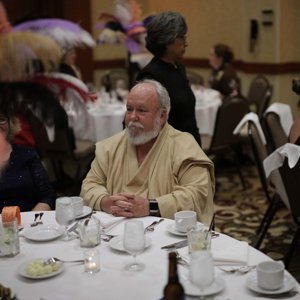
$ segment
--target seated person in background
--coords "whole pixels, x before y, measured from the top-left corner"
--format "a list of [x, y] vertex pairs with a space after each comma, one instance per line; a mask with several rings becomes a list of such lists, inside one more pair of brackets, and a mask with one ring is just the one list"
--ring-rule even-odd
[[14, 133], [14, 126], [12, 120], [9, 120], [4, 114], [0, 113], [0, 213], [4, 206], [19, 206], [21, 211], [40, 210], [50, 210], [55, 208], [55, 203], [56, 195], [49, 181], [48, 176], [36, 152], [32, 149], [20, 145], [10, 144]]
[[226, 45], [222, 44], [217, 44], [211, 49], [209, 57], [209, 62], [213, 69], [213, 70], [208, 80], [209, 86], [213, 89], [217, 90], [223, 95], [224, 99], [229, 96], [234, 96], [240, 94], [240, 82], [236, 72], [233, 68], [231, 63], [232, 63], [234, 56], [232, 49]]
[[73, 48], [69, 48], [71, 49], [64, 49], [64, 53], [62, 59], [62, 60], [59, 66], [59, 72], [67, 74], [75, 77], [81, 79], [81, 74], [79, 70], [76, 66], [76, 50]]
[[213, 200], [215, 184], [214, 177], [214, 168], [213, 164], [204, 153], [195, 140], [192, 135], [177, 130], [170, 126], [167, 121], [170, 108], [170, 98], [167, 91], [160, 83], [149, 79], [138, 83], [131, 90], [128, 95], [125, 120], [126, 130], [96, 144], [96, 156], [87, 175], [82, 184], [81, 194], [86, 204], [95, 210], [101, 210], [116, 216], [133, 217], [139, 217], [151, 215], [159, 215], [166, 218], [173, 218], [175, 212], [182, 210], [195, 210], [199, 220], [207, 224], [213, 215]]
[[[289, 138], [290, 143], [292, 143], [300, 146], [300, 117], [299, 117], [295, 119], [290, 131]], [[292, 80], [292, 90], [298, 95], [300, 95], [300, 78], [299, 78]]]

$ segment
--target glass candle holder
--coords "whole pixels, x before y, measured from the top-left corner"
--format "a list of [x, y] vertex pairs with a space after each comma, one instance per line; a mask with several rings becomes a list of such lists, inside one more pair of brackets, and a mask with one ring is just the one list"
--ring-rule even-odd
[[85, 272], [92, 275], [100, 271], [100, 258], [99, 251], [95, 249], [91, 249], [91, 250], [84, 251], [85, 265], [84, 263], [85, 268]]

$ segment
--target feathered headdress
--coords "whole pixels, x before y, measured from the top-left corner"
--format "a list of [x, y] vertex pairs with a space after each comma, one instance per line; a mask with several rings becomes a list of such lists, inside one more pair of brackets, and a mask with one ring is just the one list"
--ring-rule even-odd
[[96, 29], [97, 28], [102, 30], [98, 37], [97, 42], [100, 44], [107, 43], [111, 44], [118, 43], [125, 43], [127, 48], [130, 53], [135, 53], [139, 52], [141, 48], [144, 44], [143, 38], [143, 34], [145, 34], [146, 30], [144, 22], [142, 21], [141, 12], [140, 6], [133, 0], [115, 0], [114, 10], [113, 14], [102, 13], [99, 18], [101, 22], [96, 25]]
[[67, 49], [80, 46], [87, 46], [91, 47], [95, 46], [95, 42], [91, 35], [85, 30], [77, 24], [73, 22], [68, 20], [58, 19], [52, 18], [54, 19], [39, 19], [27, 21], [14, 26], [13, 29], [15, 31], [30, 31], [39, 33], [52, 38], [64, 49]]

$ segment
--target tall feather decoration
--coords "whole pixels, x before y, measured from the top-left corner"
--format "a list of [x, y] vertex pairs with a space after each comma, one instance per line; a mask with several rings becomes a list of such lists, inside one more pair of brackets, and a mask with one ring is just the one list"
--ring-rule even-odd
[[10, 23], [7, 17], [6, 11], [1, 1], [0, 4], [0, 35], [5, 34], [6, 34], [12, 31], [12, 28]]
[[43, 71], [50, 72], [57, 69], [62, 54], [61, 49], [53, 39], [33, 32], [11, 32], [11, 33], [0, 36], [0, 81], [14, 81], [21, 80], [25, 77], [38, 71]]

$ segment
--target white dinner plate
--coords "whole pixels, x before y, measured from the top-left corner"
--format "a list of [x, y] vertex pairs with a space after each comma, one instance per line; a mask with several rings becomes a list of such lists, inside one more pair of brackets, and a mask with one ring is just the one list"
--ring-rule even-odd
[[58, 270], [45, 275], [37, 276], [32, 276], [26, 273], [26, 269], [27, 265], [33, 261], [38, 260], [46, 261], [48, 259], [46, 258], [38, 258], [36, 259], [27, 261], [21, 264], [18, 268], [18, 272], [21, 276], [32, 279], [43, 279], [52, 277], [57, 275], [64, 271], [64, 264], [59, 262], [56, 263], [60, 266], [59, 267]]
[[183, 281], [182, 283], [184, 287], [185, 293], [186, 295], [198, 297], [201, 296], [207, 296], [219, 293], [220, 292], [225, 288], [225, 282], [223, 278], [221, 277], [216, 277], [213, 283], [201, 293], [200, 294], [200, 289], [196, 286], [194, 285], [188, 280]]
[[88, 206], [83, 206], [83, 210], [81, 214], [76, 216], [75, 219], [75, 220], [77, 219], [81, 219], [88, 215], [92, 212], [92, 208]]
[[52, 240], [57, 238], [63, 235], [65, 233], [64, 232], [63, 228], [57, 225], [38, 225], [38, 226], [25, 229], [23, 235], [26, 238], [33, 241], [40, 241], [42, 242]]
[[[126, 252], [126, 251], [123, 246], [123, 236], [116, 236], [109, 241], [109, 245], [112, 249], [124, 252]], [[151, 244], [151, 239], [149, 237], [145, 237], [145, 249], [149, 247]]]
[[260, 294], [271, 295], [275, 295], [288, 292], [294, 288], [295, 287], [295, 283], [294, 279], [290, 276], [286, 274], [284, 276], [284, 280], [283, 285], [281, 288], [274, 290], [267, 290], [262, 288], [258, 286], [257, 282], [257, 278], [255, 273], [248, 276], [248, 277], [246, 281], [246, 286], [251, 290]]
[[[174, 235], [181, 236], [187, 236], [187, 233], [185, 232], [181, 232], [176, 229], [175, 224], [176, 223], [171, 223], [169, 224], [168, 224], [166, 228], [168, 232]], [[198, 227], [200, 228], [204, 225], [198, 224], [197, 225], [197, 229]]]

